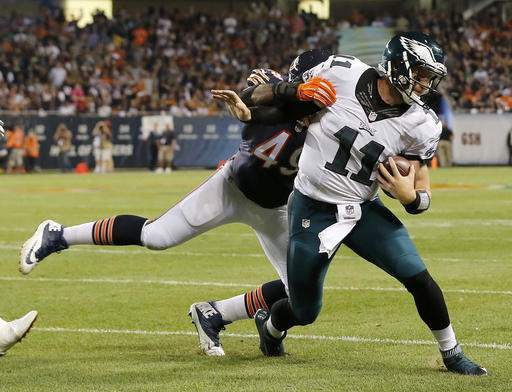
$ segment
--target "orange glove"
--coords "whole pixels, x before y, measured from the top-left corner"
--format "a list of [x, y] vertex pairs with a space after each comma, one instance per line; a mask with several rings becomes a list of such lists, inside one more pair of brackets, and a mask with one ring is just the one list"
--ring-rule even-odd
[[336, 101], [336, 92], [331, 82], [325, 79], [319, 77], [315, 77], [308, 81], [299, 85], [297, 89], [297, 96], [299, 100], [306, 101], [315, 101], [318, 105], [323, 107], [330, 106]]

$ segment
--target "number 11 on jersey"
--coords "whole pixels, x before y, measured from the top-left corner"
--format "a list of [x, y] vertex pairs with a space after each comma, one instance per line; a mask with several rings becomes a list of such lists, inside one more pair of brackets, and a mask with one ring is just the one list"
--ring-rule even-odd
[[[347, 163], [351, 157], [350, 151], [358, 135], [357, 131], [345, 125], [343, 128], [333, 135], [339, 140], [339, 147], [332, 162], [327, 162], [324, 167], [329, 170], [344, 176], [348, 176], [349, 172], [346, 168]], [[384, 150], [384, 146], [372, 140], [359, 150], [363, 155], [361, 162], [361, 168], [358, 173], [354, 174], [355, 173], [350, 174], [349, 178], [364, 185], [370, 186], [373, 182], [370, 178], [374, 167], [377, 162], [379, 157]]]

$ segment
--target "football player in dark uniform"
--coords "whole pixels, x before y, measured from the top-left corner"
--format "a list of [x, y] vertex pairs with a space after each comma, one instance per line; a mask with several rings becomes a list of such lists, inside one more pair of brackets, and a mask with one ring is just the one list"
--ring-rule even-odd
[[[286, 281], [286, 255], [288, 238], [287, 199], [292, 189], [300, 153], [305, 137], [301, 123], [296, 121], [320, 109], [313, 101], [325, 106], [333, 103], [335, 94], [329, 84], [319, 79], [304, 83], [297, 83], [294, 87], [296, 93], [283, 98], [283, 103], [292, 102], [298, 105], [291, 116], [275, 116], [279, 111], [272, 107], [254, 107], [252, 121], [244, 128], [239, 151], [218, 171], [176, 205], [154, 220], [132, 215], [120, 215], [78, 225], [67, 227], [50, 220], [44, 220], [22, 247], [19, 269], [26, 275], [47, 256], [78, 244], [112, 245], [140, 245], [157, 251], [179, 245], [200, 234], [224, 224], [237, 222], [247, 224], [253, 228], [266, 255], [278, 273], [280, 279], [264, 285], [253, 292], [224, 301], [199, 303], [191, 306], [190, 313], [198, 329], [202, 350], [209, 355], [225, 355], [218, 339], [218, 332], [223, 325], [239, 319], [251, 317], [264, 304], [270, 306], [277, 300], [287, 296], [283, 285]], [[282, 77], [272, 70], [259, 70], [249, 77], [250, 88], [245, 91], [246, 102], [250, 107], [255, 83], [263, 81], [270, 83], [281, 81]], [[313, 51], [314, 55], [307, 54], [302, 57], [307, 60], [306, 69], [323, 61], [331, 54], [323, 51]], [[212, 324], [216, 333], [204, 336]], [[219, 312], [222, 318], [211, 318]], [[300, 64], [297, 60], [293, 65], [297, 68]], [[215, 324], [215, 320], [221, 320], [219, 324]]]

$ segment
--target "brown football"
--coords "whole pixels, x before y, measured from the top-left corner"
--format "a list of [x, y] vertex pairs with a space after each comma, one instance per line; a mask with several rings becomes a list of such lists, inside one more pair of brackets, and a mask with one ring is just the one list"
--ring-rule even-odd
[[[402, 156], [393, 156], [392, 158], [397, 166], [398, 170], [402, 176], [406, 176], [409, 174], [411, 163], [407, 159]], [[392, 169], [388, 159], [385, 159], [387, 160], [383, 162], [384, 167], [386, 168], [388, 172], [392, 174]]]

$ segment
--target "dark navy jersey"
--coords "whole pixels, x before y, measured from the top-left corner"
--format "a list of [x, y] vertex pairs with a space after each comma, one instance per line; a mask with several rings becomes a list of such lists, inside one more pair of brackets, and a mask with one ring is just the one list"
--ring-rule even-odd
[[239, 150], [233, 158], [232, 166], [234, 182], [246, 197], [264, 208], [273, 208], [285, 205], [292, 190], [295, 177], [298, 170], [299, 157], [306, 137], [307, 127], [303, 128], [294, 121], [275, 125], [266, 125], [258, 123], [246, 125], [242, 132], [242, 139]]
[[294, 180], [298, 171], [298, 161], [305, 141], [307, 130], [306, 118], [320, 110], [313, 102], [274, 102], [276, 106], [251, 106], [252, 102], [249, 98], [256, 87], [252, 87], [242, 91], [241, 98], [250, 106], [252, 118], [251, 122], [247, 123], [242, 131], [242, 139], [239, 150], [233, 158], [232, 166], [234, 182], [246, 197], [264, 208], [275, 208], [287, 204], [288, 197], [293, 188]]

